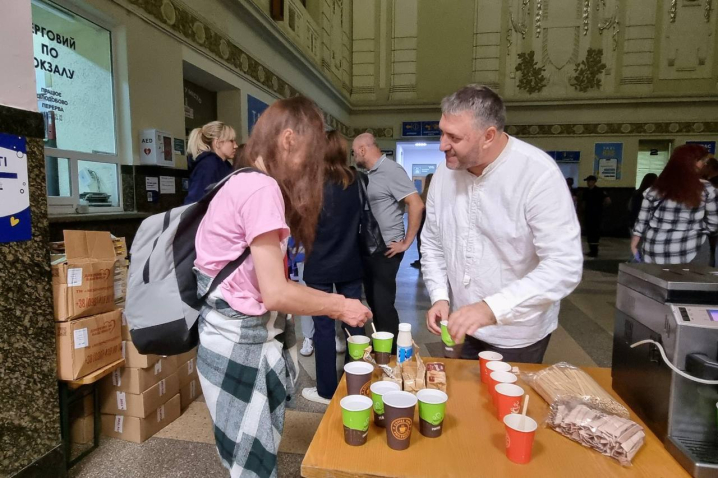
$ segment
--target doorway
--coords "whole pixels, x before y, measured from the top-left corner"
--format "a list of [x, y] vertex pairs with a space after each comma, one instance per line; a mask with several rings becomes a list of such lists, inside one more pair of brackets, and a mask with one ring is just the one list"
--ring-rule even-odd
[[403, 166], [408, 175], [412, 180], [420, 195], [423, 191], [425, 186], [427, 176], [435, 172], [438, 165], [443, 162], [445, 158], [443, 153], [439, 150], [439, 141], [422, 141], [420, 142], [397, 142], [397, 162]]
[[636, 188], [638, 189], [644, 176], [650, 173], [658, 175], [662, 172], [670, 157], [672, 150], [673, 140], [639, 140], [636, 177]]

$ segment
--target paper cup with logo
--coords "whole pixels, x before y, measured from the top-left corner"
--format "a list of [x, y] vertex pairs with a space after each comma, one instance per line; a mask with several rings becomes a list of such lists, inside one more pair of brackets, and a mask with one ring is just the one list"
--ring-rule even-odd
[[446, 358], [459, 358], [461, 351], [461, 347], [464, 341], [464, 336], [458, 342], [454, 341], [449, 333], [448, 328], [448, 321], [445, 320], [440, 322], [441, 328], [441, 333], [442, 341], [444, 344], [444, 354]]
[[489, 390], [491, 395], [494, 406], [497, 406], [497, 399], [495, 387], [500, 383], [516, 383], [517, 379], [516, 375], [509, 372], [502, 371], [500, 372], [491, 372], [490, 377]]
[[365, 444], [367, 440], [372, 404], [372, 400], [365, 396], [359, 395], [350, 395], [340, 400], [340, 405], [342, 409], [342, 416], [345, 442], [349, 445], [358, 446]]
[[378, 364], [388, 364], [390, 360], [394, 334], [389, 332], [376, 332], [372, 334], [373, 349], [375, 353], [375, 359]]
[[371, 384], [371, 379], [374, 369], [373, 365], [366, 362], [350, 362], [344, 366], [344, 371], [346, 375], [347, 391], [347, 395], [358, 395], [369, 396], [369, 388]]
[[354, 335], [347, 338], [347, 345], [350, 357], [354, 360], [361, 360], [364, 354], [364, 350], [368, 347], [370, 342], [370, 338], [365, 336], [359, 335]]
[[495, 361], [490, 361], [486, 363], [487, 377], [487, 383], [490, 394], [493, 400], [493, 388], [491, 384], [490, 375], [491, 373], [499, 371], [504, 372], [511, 372], [511, 365], [505, 362]]
[[421, 434], [429, 438], [433, 438], [441, 436], [443, 428], [443, 422], [445, 417], [446, 403], [448, 399], [448, 395], [440, 390], [430, 389], [421, 389], [416, 396], [418, 401], [420, 422], [420, 430]]
[[486, 367], [487, 363], [491, 361], [502, 361], [503, 357], [500, 353], [491, 351], [483, 351], [478, 354], [480, 365], [481, 379], [482, 383], [488, 384], [490, 371]]
[[401, 389], [400, 385], [394, 382], [384, 381], [379, 381], [373, 383], [370, 387], [372, 402], [373, 400], [374, 420], [374, 424], [380, 427], [385, 427], [385, 418], [384, 414], [385, 412], [383, 400], [382, 398], [385, 393], [396, 391], [400, 391]]
[[496, 398], [497, 413], [499, 420], [503, 420], [505, 416], [513, 413], [516, 414], [520, 412], [521, 402], [525, 392], [523, 388], [512, 383], [500, 383], [495, 386]]
[[518, 414], [509, 414], [503, 418], [506, 432], [506, 454], [508, 459], [513, 462], [519, 464], [525, 464], [529, 462], [531, 458], [531, 453], [537, 427], [536, 421], [529, 417]]
[[413, 426], [413, 418], [418, 398], [409, 392], [399, 391], [384, 393], [383, 398], [385, 413], [385, 424], [388, 446], [395, 450], [404, 450], [408, 448], [410, 444], [410, 439]]

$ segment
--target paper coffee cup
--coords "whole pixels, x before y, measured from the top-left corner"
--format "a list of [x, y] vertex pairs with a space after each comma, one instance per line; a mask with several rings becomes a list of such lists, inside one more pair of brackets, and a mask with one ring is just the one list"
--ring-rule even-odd
[[350, 357], [354, 360], [361, 360], [364, 354], [364, 350], [368, 347], [370, 342], [370, 338], [365, 336], [359, 335], [354, 335], [347, 338], [347, 344]]
[[440, 390], [430, 389], [423, 389], [418, 391], [416, 396], [418, 401], [420, 422], [420, 431], [422, 435], [431, 438], [439, 437], [442, 433], [446, 407], [446, 403], [448, 399], [448, 395]]
[[499, 372], [491, 372], [490, 377], [489, 390], [494, 406], [497, 406], [497, 399], [495, 387], [501, 383], [515, 383], [517, 379], [516, 375], [509, 372], [501, 371]]
[[367, 397], [359, 395], [351, 395], [341, 399], [340, 404], [342, 411], [342, 415], [345, 441], [348, 445], [357, 446], [365, 444], [367, 440], [372, 403], [371, 399]]
[[380, 427], [385, 427], [385, 410], [383, 400], [383, 394], [395, 391], [400, 391], [401, 389], [400, 385], [394, 382], [386, 381], [379, 381], [373, 383], [370, 387], [372, 402], [373, 400], [374, 424]]
[[489, 371], [486, 367], [487, 363], [491, 361], [499, 361], [503, 360], [503, 356], [500, 353], [491, 351], [483, 351], [478, 354], [480, 365], [481, 379], [482, 383], [489, 384]]
[[375, 368], [370, 364], [366, 362], [360, 361], [348, 363], [343, 367], [346, 375], [347, 391], [347, 395], [360, 395], [369, 396], [369, 390], [371, 382], [371, 377]]
[[448, 321], [445, 320], [440, 322], [441, 328], [441, 334], [442, 340], [445, 345], [449, 347], [453, 347], [464, 342], [464, 338], [463, 337], [457, 342], [453, 340], [449, 333], [448, 328]]
[[506, 415], [520, 413], [522, 399], [525, 393], [523, 388], [512, 383], [500, 383], [495, 386], [496, 397], [497, 413], [499, 420], [503, 420]]
[[417, 397], [408, 392], [400, 391], [385, 393], [383, 399], [385, 411], [385, 424], [388, 446], [395, 450], [404, 450], [408, 448], [410, 444], [410, 439], [413, 426], [413, 419], [417, 401]]
[[511, 414], [504, 417], [503, 421], [505, 425], [506, 435], [506, 455], [509, 460], [518, 464], [525, 464], [529, 462], [531, 458], [531, 453], [537, 427], [536, 421], [529, 417], [518, 414]]
[[394, 334], [389, 332], [376, 332], [372, 334], [373, 348], [377, 364], [388, 364], [390, 360]]

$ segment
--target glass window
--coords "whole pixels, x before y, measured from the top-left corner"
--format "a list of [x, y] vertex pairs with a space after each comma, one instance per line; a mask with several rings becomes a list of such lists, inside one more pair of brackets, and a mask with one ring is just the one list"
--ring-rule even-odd
[[45, 147], [48, 201], [51, 212], [71, 211], [79, 204], [87, 204], [91, 207], [121, 209], [119, 163], [116, 145], [115, 107], [113, 89], [112, 37], [109, 30], [48, 1], [32, 0], [32, 25], [38, 108], [43, 115], [45, 123]]

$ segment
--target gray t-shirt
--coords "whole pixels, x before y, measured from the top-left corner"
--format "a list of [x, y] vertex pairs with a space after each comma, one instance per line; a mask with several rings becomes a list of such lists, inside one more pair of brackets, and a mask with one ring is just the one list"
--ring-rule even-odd
[[372, 212], [380, 227], [383, 239], [387, 245], [392, 242], [402, 241], [405, 236], [403, 216], [403, 205], [401, 201], [411, 194], [418, 194], [416, 189], [403, 167], [394, 161], [387, 159], [384, 154], [372, 169], [367, 172], [369, 181], [367, 191]]

